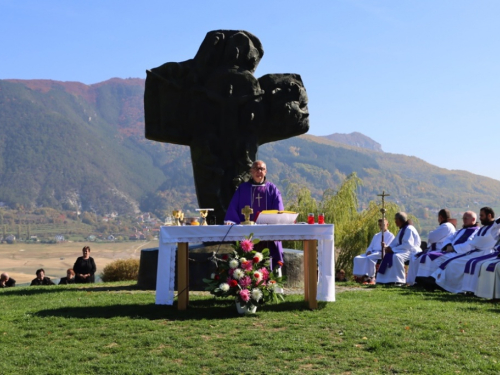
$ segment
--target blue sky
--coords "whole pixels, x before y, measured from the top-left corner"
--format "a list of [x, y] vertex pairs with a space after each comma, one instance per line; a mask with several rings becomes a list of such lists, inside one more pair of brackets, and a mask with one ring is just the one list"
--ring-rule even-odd
[[252, 2], [222, 1], [106, 1], [0, 0], [0, 78], [45, 79], [94, 83], [114, 77], [145, 77], [145, 70], [169, 61], [182, 61], [193, 57], [207, 31], [218, 29], [242, 29], [254, 33], [263, 43], [265, 54], [256, 72], [257, 77], [269, 73], [300, 73], [310, 96], [311, 134], [320, 135], [358, 131], [381, 143], [384, 151], [416, 156], [444, 168], [466, 170], [500, 180], [500, 169], [497, 165], [500, 134], [500, 21], [500, 1], [424, 0], [351, 1], [347, 0], [312, 1], [256, 1]]

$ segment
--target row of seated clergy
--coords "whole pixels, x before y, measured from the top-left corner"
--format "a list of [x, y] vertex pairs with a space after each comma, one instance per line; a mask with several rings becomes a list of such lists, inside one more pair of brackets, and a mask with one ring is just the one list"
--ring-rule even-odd
[[2, 273], [0, 276], [0, 288], [14, 287], [16, 283], [16, 280], [12, 278], [7, 274], [9, 273]]
[[435, 230], [430, 232], [428, 237], [427, 248], [425, 252], [421, 252], [414, 254], [410, 257], [410, 260], [406, 282], [410, 285], [414, 285], [419, 270], [420, 262], [422, 257], [427, 258], [426, 254], [433, 251], [439, 251], [448, 243], [450, 238], [456, 233], [456, 227], [450, 222], [451, 216], [450, 211], [446, 209], [441, 209], [438, 213], [438, 221], [439, 225]]
[[473, 241], [472, 240], [480, 228], [477, 224], [477, 214], [471, 211], [468, 211], [463, 213], [463, 227], [450, 236], [444, 241], [440, 249], [434, 251], [430, 251], [424, 254], [416, 260], [416, 261], [412, 268], [417, 268], [415, 280], [418, 284], [434, 283], [434, 279], [430, 277], [439, 267], [442, 263], [458, 254], [463, 254], [472, 250]]
[[395, 216], [395, 222], [399, 230], [395, 237], [388, 246], [384, 248], [385, 255], [380, 265], [376, 280], [376, 284], [406, 284], [405, 263], [413, 255], [421, 251], [420, 247], [421, 243], [420, 237], [416, 229], [408, 220], [407, 214], [403, 212], [398, 212]]
[[469, 211], [465, 213], [463, 217], [464, 227], [451, 237], [449, 243], [444, 246], [441, 252], [432, 252], [425, 255], [425, 260], [420, 265], [416, 280], [418, 284], [431, 285], [436, 285], [452, 293], [461, 293], [468, 292], [484, 298], [496, 298], [500, 277], [496, 275], [500, 272], [497, 268], [499, 252], [498, 240], [500, 233], [500, 218], [495, 220], [494, 211], [489, 207], [483, 207], [480, 211], [481, 228], [475, 226], [476, 214]]
[[494, 217], [494, 211], [489, 207], [483, 207], [480, 211], [480, 220], [483, 227], [478, 230], [470, 242], [471, 250], [464, 254], [459, 254], [447, 255], [448, 259], [441, 264], [432, 275], [437, 285], [452, 293], [471, 292], [475, 293], [478, 282], [481, 266], [484, 262], [488, 262], [495, 259], [498, 255], [498, 251], [495, 247], [500, 233], [500, 221], [495, 222]]
[[383, 244], [389, 244], [394, 240], [394, 236], [388, 229], [388, 223], [387, 219], [378, 219], [378, 225], [381, 232], [376, 233], [373, 238], [365, 253], [357, 256], [354, 258], [353, 271], [354, 276], [368, 283], [374, 283], [376, 272], [376, 262], [381, 259], [381, 252]]

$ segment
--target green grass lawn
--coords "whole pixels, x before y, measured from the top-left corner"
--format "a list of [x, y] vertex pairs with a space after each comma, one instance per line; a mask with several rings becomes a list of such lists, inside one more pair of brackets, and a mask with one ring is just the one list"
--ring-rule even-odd
[[288, 296], [286, 303], [261, 307], [255, 316], [238, 316], [232, 301], [218, 300], [202, 295], [192, 296], [189, 311], [179, 312], [173, 307], [154, 305], [154, 293], [136, 290], [130, 283], [96, 284], [93, 288], [57, 287], [16, 288], [0, 290], [0, 374], [274, 374], [284, 373], [353, 374], [500, 374], [500, 308], [495, 304], [470, 297], [400, 288], [363, 288], [338, 294], [336, 303], [322, 304], [318, 311], [307, 311], [300, 295]]

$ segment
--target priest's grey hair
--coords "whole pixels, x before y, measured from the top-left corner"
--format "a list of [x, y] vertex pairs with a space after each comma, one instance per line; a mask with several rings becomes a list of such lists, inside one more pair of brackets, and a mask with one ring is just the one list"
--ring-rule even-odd
[[404, 212], [399, 212], [395, 214], [395, 218], [401, 220], [402, 222], [406, 222], [408, 219], [408, 217], [406, 213]]
[[252, 163], [252, 167], [250, 168], [255, 168], [255, 166], [259, 163], [261, 163], [267, 166], [265, 162], [261, 160], [257, 160]]

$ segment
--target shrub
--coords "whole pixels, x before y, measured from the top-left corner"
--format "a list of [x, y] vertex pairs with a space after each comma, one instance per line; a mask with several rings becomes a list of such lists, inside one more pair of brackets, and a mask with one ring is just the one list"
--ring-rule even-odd
[[117, 260], [112, 262], [105, 267], [101, 276], [102, 282], [120, 281], [137, 280], [138, 276], [139, 268], [139, 259], [127, 259], [125, 260]]

